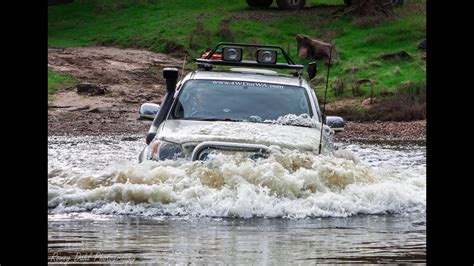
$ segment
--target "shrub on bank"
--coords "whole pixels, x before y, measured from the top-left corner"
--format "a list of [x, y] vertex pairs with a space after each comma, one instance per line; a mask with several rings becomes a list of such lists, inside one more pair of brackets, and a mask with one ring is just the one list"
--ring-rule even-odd
[[422, 120], [426, 119], [426, 84], [415, 84], [407, 83], [398, 87], [395, 93], [381, 98], [373, 105], [369, 107], [351, 105], [340, 107], [331, 111], [328, 110], [328, 115], [335, 115], [342, 116], [345, 120], [362, 122], [371, 121], [407, 121]]

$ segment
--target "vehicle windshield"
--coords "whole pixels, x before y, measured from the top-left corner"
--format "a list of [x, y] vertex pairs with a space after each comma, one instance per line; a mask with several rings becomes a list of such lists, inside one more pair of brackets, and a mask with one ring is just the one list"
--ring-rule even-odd
[[310, 107], [308, 95], [303, 87], [256, 82], [201, 80], [189, 80], [181, 90], [177, 101], [171, 114], [171, 119], [208, 120], [239, 121], [262, 122], [270, 122], [287, 115], [303, 115], [309, 117], [313, 115]]

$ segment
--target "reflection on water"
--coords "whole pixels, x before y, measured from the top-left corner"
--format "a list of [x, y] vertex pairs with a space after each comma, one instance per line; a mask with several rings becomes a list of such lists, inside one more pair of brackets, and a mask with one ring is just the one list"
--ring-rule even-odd
[[68, 258], [72, 260], [78, 253], [90, 262], [111, 259], [118, 261], [142, 261], [164, 263], [212, 262], [233, 263], [275, 264], [310, 261], [319, 263], [358, 262], [382, 263], [387, 262], [419, 262], [425, 260], [425, 219], [423, 215], [409, 215], [356, 216], [349, 218], [318, 218], [298, 220], [253, 218], [249, 219], [160, 217], [156, 218], [122, 217], [110, 217], [106, 219], [85, 215], [49, 218], [49, 255], [50, 261]]
[[[141, 137], [132, 136], [120, 138], [103, 138], [91, 137], [81, 138], [49, 137], [49, 180], [48, 253], [50, 262], [78, 262], [101, 263], [125, 262], [174, 263], [251, 263], [255, 264], [314, 263], [344, 263], [423, 262], [426, 256], [425, 215], [425, 147], [414, 145], [358, 144], [336, 143], [339, 163], [297, 155], [277, 157], [272, 161], [254, 165], [245, 161], [230, 162], [208, 165], [216, 175], [222, 175], [222, 185], [203, 185], [203, 179], [192, 174], [203, 170], [195, 165], [167, 163], [143, 167], [136, 165], [137, 156], [144, 144]], [[174, 196], [170, 202], [162, 200], [163, 192]], [[374, 176], [373, 180], [362, 179], [364, 172]], [[142, 192], [153, 186], [157, 186], [155, 191]], [[121, 182], [118, 176], [126, 176], [128, 181]], [[245, 172], [244, 177], [236, 178], [237, 173]], [[162, 190], [162, 186], [171, 186], [169, 191]], [[244, 201], [254, 195], [253, 201]], [[293, 169], [296, 164], [303, 169]], [[330, 165], [321, 168], [320, 163]], [[258, 216], [286, 218], [264, 218]], [[157, 178], [162, 180], [156, 185]]]

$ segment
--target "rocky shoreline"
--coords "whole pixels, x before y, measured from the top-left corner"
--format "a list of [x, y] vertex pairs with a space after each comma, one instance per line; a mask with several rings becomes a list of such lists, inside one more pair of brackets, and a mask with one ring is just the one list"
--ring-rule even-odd
[[[145, 136], [152, 121], [144, 120], [139, 120], [136, 112], [124, 114], [117, 111], [110, 111], [105, 115], [101, 117], [100, 113], [94, 113], [80, 114], [85, 111], [79, 111], [72, 114], [67, 118], [58, 118], [58, 116], [49, 116], [48, 123], [48, 136], [62, 136], [66, 135], [71, 136], [90, 136], [141, 135]], [[426, 140], [426, 121], [397, 122], [367, 122], [361, 123], [348, 121], [343, 132], [336, 133], [333, 141], [344, 142], [415, 142], [419, 144], [425, 144]]]

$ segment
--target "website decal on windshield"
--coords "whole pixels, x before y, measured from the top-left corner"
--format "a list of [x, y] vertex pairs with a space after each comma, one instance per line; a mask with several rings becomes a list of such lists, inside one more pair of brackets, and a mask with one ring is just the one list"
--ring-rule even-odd
[[232, 81], [212, 81], [213, 84], [220, 85], [225, 85], [244, 86], [255, 87], [274, 88], [278, 88], [282, 89], [285, 87], [284, 86], [276, 84], [263, 83], [257, 82], [252, 82]]

